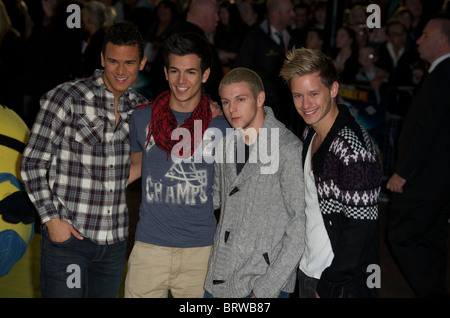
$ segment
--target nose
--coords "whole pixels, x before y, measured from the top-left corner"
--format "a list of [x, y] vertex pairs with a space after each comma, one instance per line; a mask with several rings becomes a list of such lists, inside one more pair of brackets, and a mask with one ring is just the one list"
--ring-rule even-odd
[[237, 110], [237, 108], [235, 104], [236, 103], [230, 102], [229, 109], [230, 113], [235, 113]]
[[422, 41], [422, 37], [424, 36], [421, 36], [417, 39], [416, 44], [420, 46], [422, 44], [420, 44]]
[[310, 98], [307, 96], [306, 96], [302, 99], [301, 104], [301, 108], [304, 110], [308, 110], [312, 104]]
[[118, 63], [117, 69], [116, 70], [117, 74], [121, 75], [125, 74], [126, 70], [125, 65], [122, 63]]
[[184, 73], [182, 72], [180, 72], [178, 78], [178, 83], [182, 84], [185, 83], [185, 78], [186, 78]]

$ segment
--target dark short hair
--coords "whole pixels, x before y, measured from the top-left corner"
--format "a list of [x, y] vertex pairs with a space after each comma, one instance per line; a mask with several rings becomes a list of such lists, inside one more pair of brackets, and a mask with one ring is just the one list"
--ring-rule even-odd
[[131, 46], [138, 45], [139, 51], [139, 59], [142, 60], [144, 56], [144, 42], [141, 34], [137, 27], [133, 23], [127, 22], [120, 22], [112, 25], [108, 30], [104, 38], [102, 50], [103, 55], [105, 55], [106, 47], [107, 43], [111, 43], [118, 46]]
[[390, 18], [386, 23], [384, 28], [385, 30], [386, 35], [390, 36], [389, 35], [391, 26], [399, 25], [402, 29], [402, 32], [406, 33], [407, 31], [406, 27], [401, 21], [396, 18]]
[[164, 65], [169, 68], [169, 55], [172, 54], [179, 56], [183, 56], [191, 54], [195, 54], [199, 57], [201, 61], [200, 65], [202, 74], [212, 65], [212, 55], [211, 48], [208, 41], [203, 37], [196, 33], [190, 32], [183, 33], [175, 33], [170, 36], [166, 41], [163, 54], [164, 61]]

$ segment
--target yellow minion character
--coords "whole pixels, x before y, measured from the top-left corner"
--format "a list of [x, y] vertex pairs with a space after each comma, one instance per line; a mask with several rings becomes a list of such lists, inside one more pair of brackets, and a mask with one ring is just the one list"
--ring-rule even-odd
[[0, 217], [0, 277], [6, 275], [15, 263], [24, 255], [29, 244], [33, 236], [34, 230], [35, 211], [25, 191], [23, 183], [20, 176], [20, 162], [23, 150], [29, 137], [30, 131], [22, 119], [12, 110], [4, 106], [0, 105]]

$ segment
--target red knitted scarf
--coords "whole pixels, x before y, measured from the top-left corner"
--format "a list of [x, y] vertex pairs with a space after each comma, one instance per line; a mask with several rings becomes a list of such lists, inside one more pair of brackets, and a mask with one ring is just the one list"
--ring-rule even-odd
[[[180, 153], [175, 155], [185, 158], [191, 157], [203, 137], [204, 132], [209, 126], [212, 117], [212, 113], [210, 107], [210, 99], [202, 93], [200, 102], [194, 110], [189, 118], [185, 119], [184, 123], [179, 127], [188, 129], [190, 133], [190, 137], [191, 153], [184, 154], [183, 151], [190, 141], [182, 139], [182, 134], [179, 140], [172, 140], [171, 137], [174, 130], [178, 128], [178, 124], [176, 119], [169, 105], [169, 101], [171, 94], [169, 90], [159, 95], [155, 100], [152, 106], [152, 116], [147, 137], [147, 146], [152, 134], [157, 147], [165, 151], [170, 155], [173, 147], [180, 143], [181, 148]], [[198, 126], [196, 130], [197, 132], [201, 125], [201, 138], [194, 138], [194, 126]], [[195, 140], [197, 144], [193, 144]]]

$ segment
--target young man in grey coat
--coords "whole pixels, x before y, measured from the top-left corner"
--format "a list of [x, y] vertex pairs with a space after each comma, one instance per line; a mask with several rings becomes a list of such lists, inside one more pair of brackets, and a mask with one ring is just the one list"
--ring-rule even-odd
[[216, 147], [214, 202], [216, 208], [221, 207], [220, 219], [215, 236], [205, 284], [205, 297], [255, 297], [259, 298], [280, 297], [288, 297], [294, 290], [298, 263], [304, 249], [305, 222], [304, 203], [304, 187], [302, 163], [302, 142], [275, 118], [270, 107], [264, 107], [265, 94], [262, 82], [257, 73], [245, 68], [236, 68], [225, 75], [219, 86], [219, 91], [225, 116], [234, 130], [223, 139], [222, 145]]

